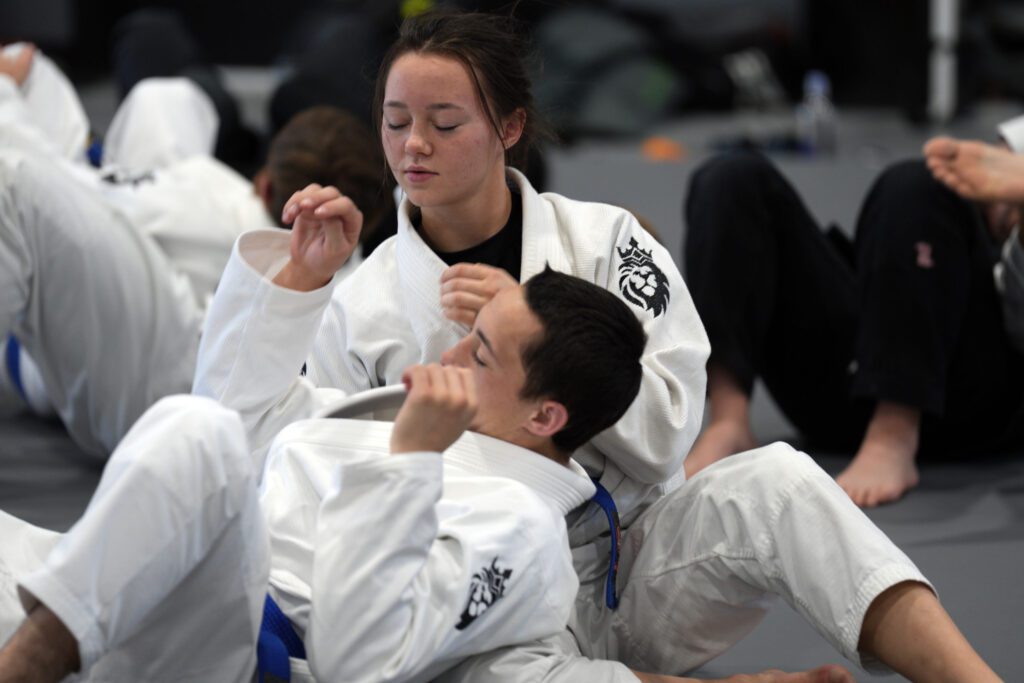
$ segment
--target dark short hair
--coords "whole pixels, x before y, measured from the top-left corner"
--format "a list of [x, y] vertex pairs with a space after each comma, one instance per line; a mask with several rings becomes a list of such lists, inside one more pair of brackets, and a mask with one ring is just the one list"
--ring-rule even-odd
[[367, 125], [345, 110], [329, 106], [316, 106], [296, 114], [275, 136], [270, 145], [266, 166], [271, 186], [270, 210], [275, 220], [279, 221], [284, 205], [293, 194], [312, 183], [335, 186], [358, 206], [364, 215], [363, 238], [371, 234], [386, 213], [394, 208], [394, 201], [383, 171], [384, 165], [381, 147]]
[[518, 109], [525, 111], [524, 129], [518, 143], [505, 151], [506, 164], [525, 170], [528, 152], [537, 137], [548, 135], [536, 111], [530, 80], [524, 61], [525, 46], [517, 32], [514, 20], [500, 15], [437, 9], [406, 19], [401, 26], [399, 36], [385, 54], [377, 77], [373, 105], [374, 122], [379, 136], [382, 122], [382, 109], [387, 78], [394, 63], [400, 57], [409, 52], [442, 56], [457, 60], [467, 68], [482, 107], [499, 138], [503, 137], [500, 121]]
[[642, 378], [641, 360], [647, 339], [641, 323], [623, 301], [610, 292], [590, 282], [547, 268], [524, 283], [524, 295], [527, 305], [540, 321], [543, 331], [521, 353], [526, 376], [521, 395], [524, 399], [549, 398], [563, 404], [569, 415], [567, 425], [552, 438], [554, 445], [564, 453], [570, 453], [619, 420], [637, 396]]

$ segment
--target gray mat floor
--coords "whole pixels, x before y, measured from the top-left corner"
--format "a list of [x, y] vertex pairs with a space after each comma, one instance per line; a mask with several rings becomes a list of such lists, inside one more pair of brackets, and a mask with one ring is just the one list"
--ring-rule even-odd
[[[934, 582], [944, 603], [970, 641], [1007, 681], [1024, 681], [1024, 585], [1019, 579], [1024, 559], [1024, 454], [996, 459], [974, 458], [966, 452], [964, 462], [923, 467], [921, 486], [900, 502], [868, 513], [871, 518], [898, 543]], [[549, 154], [551, 189], [575, 197], [622, 204], [646, 216], [661, 233], [667, 246], [678, 259], [685, 227], [681, 220], [682, 196], [690, 173], [711, 151], [713, 141], [736, 134], [767, 135], [787, 125], [786, 115], [689, 118], [668, 124], [653, 132], [681, 143], [687, 154], [680, 162], [653, 163], [644, 159], [638, 142], [588, 143]], [[99, 477], [100, 464], [79, 453], [58, 425], [23, 416], [0, 419], [0, 508], [42, 526], [65, 530], [82, 511]], [[860, 201], [876, 173], [890, 161], [916, 154], [922, 142], [939, 129], [912, 128], [890, 111], [841, 112], [840, 154], [830, 159], [777, 158], [778, 163], [806, 196], [810, 209], [822, 221], [852, 227]], [[705, 666], [699, 673], [714, 676], [772, 668], [801, 669], [842, 660], [831, 647], [785, 605], [774, 605], [764, 623], [729, 653]], [[990, 138], [994, 123], [1018, 112], [1016, 106], [992, 105], [945, 129], [962, 136]], [[755, 432], [763, 442], [790, 436], [792, 430], [760, 389], [755, 398]], [[108, 88], [86, 102], [88, 109], [101, 117], [111, 111]], [[846, 460], [838, 455], [814, 454], [828, 471], [836, 473]], [[858, 680], [902, 680], [895, 676], [876, 678], [855, 670]]]

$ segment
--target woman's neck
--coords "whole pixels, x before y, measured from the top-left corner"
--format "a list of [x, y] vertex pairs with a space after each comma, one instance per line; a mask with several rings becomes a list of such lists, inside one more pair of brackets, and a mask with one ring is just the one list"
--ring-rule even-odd
[[485, 190], [477, 193], [467, 201], [453, 206], [437, 207], [422, 210], [420, 229], [424, 240], [436, 251], [444, 253], [458, 252], [477, 246], [501, 231], [508, 221], [512, 207], [511, 192], [505, 180], [503, 168], [497, 182], [491, 181]]

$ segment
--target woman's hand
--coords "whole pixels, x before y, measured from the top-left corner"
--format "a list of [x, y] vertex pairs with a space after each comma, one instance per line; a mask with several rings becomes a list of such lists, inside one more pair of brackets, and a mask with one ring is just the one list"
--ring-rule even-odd
[[519, 285], [517, 281], [505, 270], [482, 264], [461, 263], [450, 267], [443, 274], [441, 280], [441, 302], [444, 314], [449, 319], [472, 327], [479, 312], [498, 292], [507, 287]]

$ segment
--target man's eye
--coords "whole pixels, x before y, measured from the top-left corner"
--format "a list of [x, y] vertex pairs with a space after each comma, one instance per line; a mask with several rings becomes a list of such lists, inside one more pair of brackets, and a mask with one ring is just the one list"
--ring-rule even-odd
[[482, 361], [477, 352], [473, 352], [472, 357], [473, 361], [478, 365], [482, 367], [486, 367], [485, 363]]

